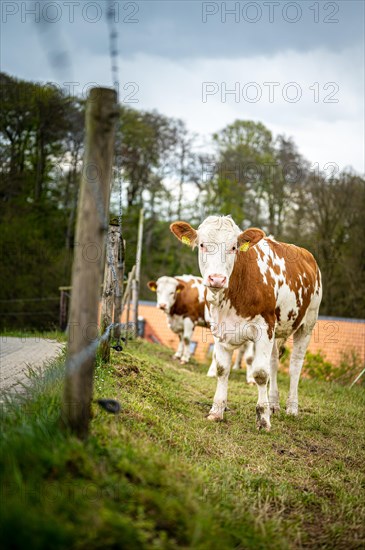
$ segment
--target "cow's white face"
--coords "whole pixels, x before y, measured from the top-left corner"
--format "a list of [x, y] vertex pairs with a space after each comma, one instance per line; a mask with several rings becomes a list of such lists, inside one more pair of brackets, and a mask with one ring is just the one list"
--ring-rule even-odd
[[183, 286], [179, 281], [172, 277], [162, 276], [156, 282], [151, 280], [148, 284], [148, 287], [157, 294], [157, 306], [168, 314], [175, 303], [176, 299], [178, 293], [182, 290]]
[[204, 285], [213, 289], [221, 289], [228, 288], [229, 284], [229, 280], [232, 273], [237, 255], [237, 253], [246, 252], [250, 246], [254, 245], [265, 235], [262, 230], [254, 228], [242, 232], [230, 216], [210, 216], [201, 224], [197, 230], [193, 229], [190, 225], [185, 222], [176, 222], [171, 224], [170, 228], [177, 238], [184, 243], [193, 247], [197, 246], [199, 250], [199, 265], [203, 280]]
[[211, 288], [228, 288], [229, 280], [235, 263], [238, 246], [238, 237], [241, 231], [231, 218], [215, 217], [212, 216], [206, 219], [199, 227], [197, 231], [197, 239], [199, 267], [203, 278], [204, 285]]

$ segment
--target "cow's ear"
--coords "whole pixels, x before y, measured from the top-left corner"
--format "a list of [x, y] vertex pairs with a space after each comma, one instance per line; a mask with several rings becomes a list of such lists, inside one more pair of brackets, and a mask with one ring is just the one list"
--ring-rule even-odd
[[238, 237], [238, 244], [239, 250], [245, 252], [251, 247], [258, 243], [262, 239], [266, 236], [263, 230], [256, 228], [250, 228], [242, 232]]
[[176, 293], [180, 293], [184, 288], [184, 285], [180, 283], [179, 283], [176, 288]]
[[147, 284], [147, 285], [151, 291], [156, 292], [157, 290], [157, 285], [155, 281], [149, 281]]
[[170, 224], [170, 229], [175, 236], [183, 243], [194, 248], [197, 238], [197, 234], [196, 230], [191, 227], [187, 222], [182, 221], [178, 221]]

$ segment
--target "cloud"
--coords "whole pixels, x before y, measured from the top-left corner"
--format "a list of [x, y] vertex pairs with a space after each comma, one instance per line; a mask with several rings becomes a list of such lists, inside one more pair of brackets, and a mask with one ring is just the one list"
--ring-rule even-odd
[[[363, 155], [364, 145], [363, 123], [364, 113], [362, 83], [349, 68], [349, 58], [356, 66], [361, 66], [362, 52], [358, 47], [338, 53], [330, 53], [324, 50], [301, 53], [289, 51], [279, 53], [273, 57], [259, 56], [255, 58], [225, 59], [208, 59], [202, 58], [178, 63], [155, 56], [139, 55], [123, 62], [121, 74], [128, 80], [137, 82], [139, 86], [139, 107], [146, 109], [156, 108], [167, 115], [184, 119], [192, 130], [208, 136], [238, 118], [260, 120], [274, 132], [293, 136], [301, 152], [311, 161], [323, 165], [328, 162], [337, 162], [341, 169], [349, 165], [364, 173]], [[210, 82], [215, 94], [202, 97], [203, 84]], [[253, 102], [249, 100], [261, 94], [260, 100]], [[223, 92], [236, 89], [236, 94]], [[297, 102], [292, 101], [299, 93], [300, 97]], [[248, 88], [247, 83], [256, 83]]]
[[[320, 2], [319, 24], [313, 22], [313, 12], [308, 9], [310, 2], [302, 3], [304, 16], [295, 24], [290, 24], [282, 18], [282, 4], [275, 20], [271, 25], [264, 16], [254, 25], [241, 19], [237, 24], [231, 16], [224, 24], [220, 13], [202, 23], [202, 2], [137, 2], [139, 8], [136, 25], [119, 20], [121, 99], [125, 101], [138, 100], [132, 107], [157, 110], [164, 114], [185, 120], [190, 129], [203, 135], [208, 142], [211, 134], [238, 118], [261, 121], [274, 132], [293, 137], [303, 155], [322, 166], [328, 162], [335, 162], [342, 168], [349, 165], [364, 173], [364, 128], [363, 81], [364, 67], [362, 17], [364, 7], [362, 2], [339, 2], [338, 24], [324, 23], [324, 4]], [[50, 31], [41, 38], [38, 27], [31, 22], [19, 24], [20, 12], [3, 24], [3, 43], [6, 47], [2, 59], [2, 69], [21, 78], [61, 83], [67, 80], [76, 81], [75, 91], [80, 94], [90, 81], [100, 85], [112, 85], [108, 52], [107, 27], [104, 19], [93, 25], [80, 17], [81, 3], [73, 23], [58, 22], [51, 29], [59, 44], [72, 58], [72, 66], [61, 75], [50, 67], [45, 36], [53, 37]], [[204, 83], [210, 83], [215, 95], [202, 96]], [[236, 89], [236, 95], [223, 92]], [[215, 2], [221, 12], [221, 2]], [[225, 2], [227, 8], [235, 2]], [[248, 2], [239, 2], [241, 8]]]

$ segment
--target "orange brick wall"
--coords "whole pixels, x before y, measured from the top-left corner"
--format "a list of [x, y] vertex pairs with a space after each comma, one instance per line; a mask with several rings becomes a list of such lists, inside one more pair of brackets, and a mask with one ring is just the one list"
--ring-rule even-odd
[[[318, 321], [312, 334], [309, 350], [314, 353], [321, 350], [328, 360], [334, 364], [338, 363], [341, 357], [342, 352], [347, 351], [356, 350], [364, 363], [365, 361], [365, 320], [352, 320], [339, 318], [321, 317]], [[178, 343], [178, 337], [168, 328], [166, 316], [162, 311], [157, 308], [155, 303], [151, 302], [142, 302], [139, 307], [139, 315], [146, 320], [146, 329], [148, 333], [148, 339], [157, 339], [164, 345], [172, 348], [176, 350]], [[209, 330], [201, 327], [195, 327], [192, 341], [198, 342], [194, 355], [197, 360], [206, 363], [209, 346], [214, 341]], [[290, 338], [287, 343], [291, 348], [292, 342]], [[150, 338], [152, 334], [155, 338]]]

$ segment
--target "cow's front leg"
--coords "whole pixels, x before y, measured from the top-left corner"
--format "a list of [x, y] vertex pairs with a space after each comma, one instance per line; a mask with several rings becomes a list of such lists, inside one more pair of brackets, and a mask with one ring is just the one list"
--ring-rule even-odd
[[207, 374], [208, 377], [215, 377], [217, 376], [216, 359], [215, 354], [215, 350], [213, 349], [212, 361], [208, 371]]
[[256, 408], [256, 424], [258, 430], [262, 430], [270, 431], [271, 426], [270, 419], [270, 406], [268, 398], [267, 389], [269, 378], [269, 370], [270, 360], [274, 339], [269, 340], [265, 334], [267, 329], [263, 329], [260, 339], [256, 343], [255, 356], [252, 365], [252, 375], [257, 385], [258, 391], [258, 400]]
[[178, 349], [177, 350], [173, 357], [175, 359], [180, 359], [183, 353], [184, 346], [183, 341], [183, 333], [181, 332], [182, 333], [178, 333], [179, 341]]
[[212, 407], [207, 418], [213, 421], [219, 421], [223, 420], [223, 414], [227, 404], [228, 380], [229, 376], [233, 351], [225, 349], [221, 343], [215, 343], [215, 352], [217, 376], [217, 386]]
[[183, 364], [188, 363], [190, 358], [190, 343], [194, 329], [194, 323], [189, 317], [184, 318], [183, 347], [183, 352], [180, 363], [181, 362]]

